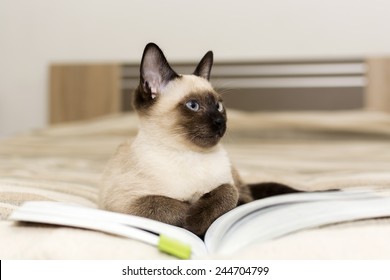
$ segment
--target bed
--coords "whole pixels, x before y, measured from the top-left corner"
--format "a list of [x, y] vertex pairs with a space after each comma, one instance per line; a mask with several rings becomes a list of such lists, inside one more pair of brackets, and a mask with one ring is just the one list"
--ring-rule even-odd
[[[136, 115], [122, 105], [111, 112], [104, 112], [94, 116], [72, 116], [73, 120], [65, 120], [57, 117], [52, 119], [51, 125], [45, 129], [31, 131], [0, 141], [0, 258], [5, 259], [171, 259], [172, 257], [158, 252], [154, 247], [129, 239], [89, 230], [44, 225], [16, 224], [6, 219], [10, 213], [25, 201], [44, 200], [75, 203], [96, 209], [100, 175], [107, 160], [124, 139], [132, 138], [137, 134], [138, 121]], [[371, 91], [376, 97], [369, 100], [376, 100], [382, 95], [381, 109], [371, 102], [369, 111], [365, 102], [354, 108], [357, 104], [334, 110], [303, 110], [291, 108], [274, 112], [236, 108], [228, 110], [228, 132], [223, 142], [234, 163], [245, 181], [249, 183], [274, 181], [290, 185], [303, 190], [322, 190], [338, 188], [371, 187], [390, 189], [390, 116], [387, 112], [383, 91], [374, 83], [370, 83]], [[257, 259], [390, 259], [390, 219], [377, 219], [340, 224], [307, 230], [268, 242], [256, 244], [229, 256], [212, 255], [208, 258]], [[357, 100], [367, 100], [367, 80], [359, 85], [355, 84]], [[62, 90], [57, 84], [55, 95]], [[120, 94], [130, 89], [122, 87]], [[359, 77], [367, 78], [362, 71]], [[65, 117], [72, 115], [66, 111]]]

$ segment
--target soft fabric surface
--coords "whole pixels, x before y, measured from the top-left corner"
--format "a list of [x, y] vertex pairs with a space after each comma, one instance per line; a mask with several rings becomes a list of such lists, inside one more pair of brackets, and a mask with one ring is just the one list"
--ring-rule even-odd
[[[9, 213], [24, 201], [35, 200], [47, 200], [76, 203], [95, 208], [100, 174], [106, 161], [124, 139], [135, 137], [137, 130], [137, 118], [132, 113], [61, 125], [0, 141], [0, 258], [22, 259], [26, 258], [43, 259], [158, 259], [171, 257], [160, 253], [153, 247], [128, 239], [86, 230], [48, 226], [18, 225], [6, 220]], [[247, 182], [275, 181], [288, 184], [304, 190], [315, 190], [335, 188], [366, 187], [390, 188], [390, 116], [382, 113], [364, 112], [246, 113], [229, 111], [229, 131], [223, 142], [234, 164]], [[372, 221], [363, 221], [303, 231], [289, 236], [247, 248], [228, 258], [259, 258], [270, 259], [289, 258], [293, 259], [390, 258], [390, 224], [387, 219]], [[222, 256], [209, 256], [214, 259]]]

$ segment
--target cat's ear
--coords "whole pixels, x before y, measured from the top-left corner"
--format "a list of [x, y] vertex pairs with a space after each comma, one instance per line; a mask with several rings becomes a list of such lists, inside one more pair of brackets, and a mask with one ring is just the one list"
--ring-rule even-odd
[[201, 60], [195, 70], [193, 74], [197, 76], [202, 77], [208, 80], [210, 79], [210, 74], [213, 63], [213, 53], [212, 51], [208, 51]]
[[159, 95], [164, 87], [172, 80], [178, 76], [170, 66], [163, 53], [157, 45], [153, 43], [149, 43], [145, 47], [141, 62], [140, 71], [140, 81], [142, 85], [145, 92], [150, 94], [153, 99]]

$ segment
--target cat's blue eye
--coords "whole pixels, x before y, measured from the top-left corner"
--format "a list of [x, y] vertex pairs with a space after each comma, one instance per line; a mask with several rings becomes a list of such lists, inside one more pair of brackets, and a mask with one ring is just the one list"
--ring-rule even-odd
[[192, 100], [190, 101], [189, 101], [185, 104], [187, 108], [191, 110], [196, 112], [197, 111], [200, 109], [200, 106], [198, 102], [193, 100]]
[[223, 112], [224, 108], [222, 103], [220, 100], [217, 104], [217, 109], [219, 112]]

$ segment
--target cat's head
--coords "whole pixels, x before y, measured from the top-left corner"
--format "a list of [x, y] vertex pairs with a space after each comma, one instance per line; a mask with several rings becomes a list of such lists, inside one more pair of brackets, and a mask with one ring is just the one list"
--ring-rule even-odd
[[211, 51], [207, 52], [196, 67], [192, 75], [178, 75], [171, 67], [159, 47], [150, 42], [145, 48], [140, 67], [140, 83], [134, 94], [134, 106], [140, 118], [142, 130], [148, 129], [150, 133], [155, 133], [156, 141], [162, 140], [183, 143], [189, 146], [207, 150], [217, 145], [226, 131], [226, 112], [222, 102], [222, 96], [214, 90], [209, 81], [213, 60], [213, 55]]

